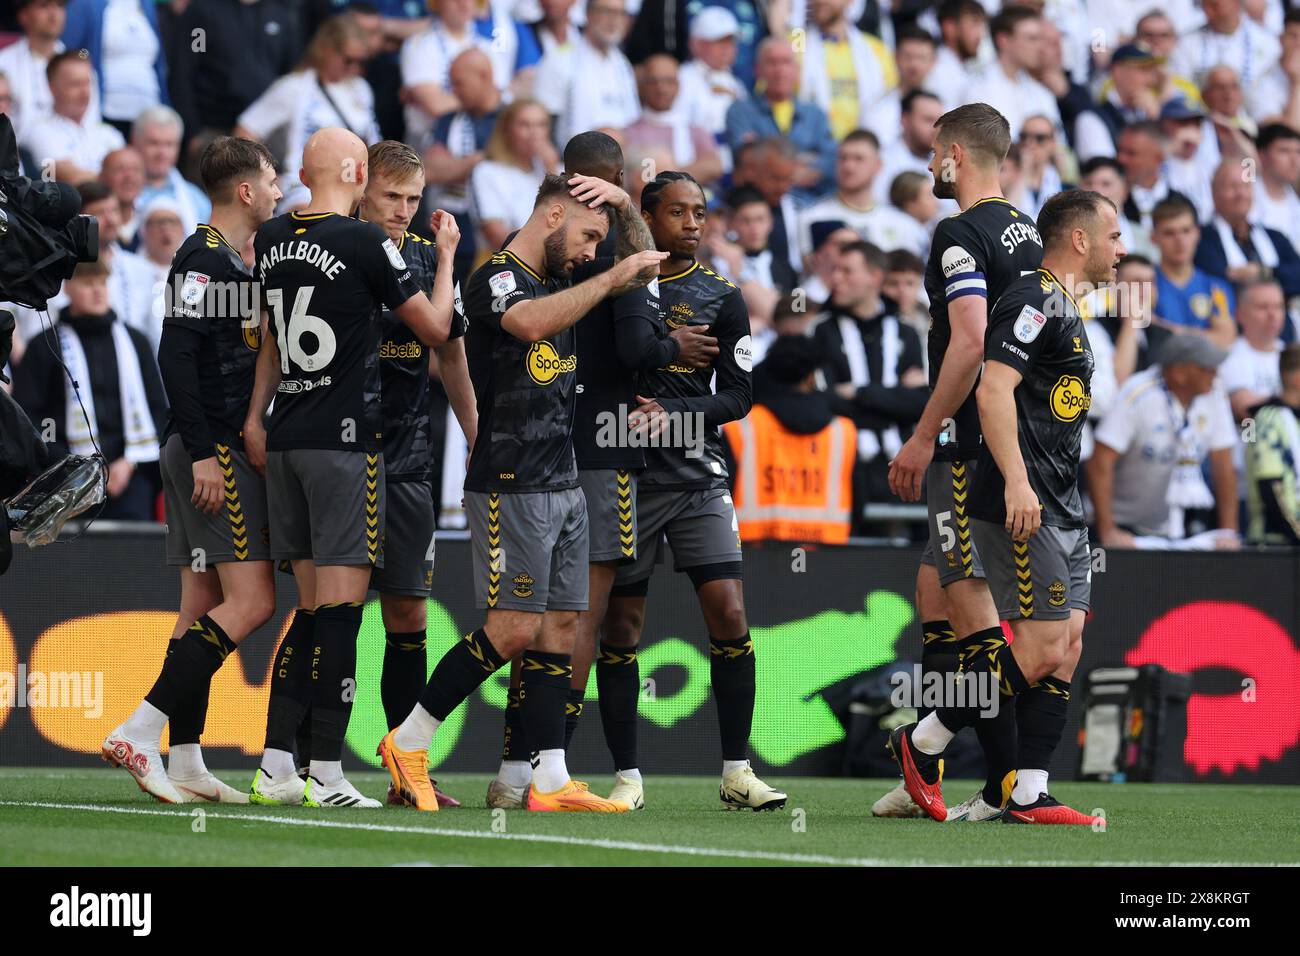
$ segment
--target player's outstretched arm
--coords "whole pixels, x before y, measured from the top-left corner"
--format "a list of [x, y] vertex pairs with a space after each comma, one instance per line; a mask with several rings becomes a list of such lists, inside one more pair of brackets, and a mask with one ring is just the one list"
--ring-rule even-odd
[[514, 337], [531, 342], [541, 341], [572, 326], [605, 297], [622, 294], [645, 285], [658, 275], [659, 264], [668, 254], [654, 251], [642, 251], [619, 261], [612, 268], [570, 288], [547, 296], [526, 299], [511, 305], [501, 318], [501, 327]]
[[655, 249], [654, 240], [644, 220], [626, 192], [617, 186], [597, 177], [575, 175], [568, 180], [573, 197], [595, 209], [603, 204], [611, 207], [616, 231], [616, 245], [615, 258], [620, 260], [638, 252]]
[[985, 336], [987, 325], [987, 300], [981, 296], [968, 295], [954, 300], [948, 305], [951, 335], [932, 394], [912, 435], [891, 463], [889, 475], [890, 490], [905, 501], [920, 500], [922, 479], [933, 457], [934, 445], [945, 421], [954, 415], [975, 385], [983, 358]]
[[282, 378], [282, 372], [279, 349], [274, 336], [270, 332], [267, 315], [263, 312], [261, 328], [261, 347], [256, 361], [254, 383], [243, 431], [245, 450], [251, 465], [264, 475], [266, 466], [266, 433], [263, 421]]
[[976, 396], [983, 437], [1005, 481], [1006, 516], [1005, 529], [1018, 541], [1025, 541], [1037, 531], [1041, 522], [1041, 511], [1038, 499], [1030, 484], [1019, 442], [1018, 418], [1013, 392], [1022, 379], [1021, 373], [1010, 366], [991, 359], [986, 364]]
[[[444, 309], [438, 309], [423, 292], [418, 292], [393, 311], [427, 348], [437, 348], [447, 341], [450, 329], [452, 305], [449, 292]], [[437, 291], [435, 283], [435, 296]]]

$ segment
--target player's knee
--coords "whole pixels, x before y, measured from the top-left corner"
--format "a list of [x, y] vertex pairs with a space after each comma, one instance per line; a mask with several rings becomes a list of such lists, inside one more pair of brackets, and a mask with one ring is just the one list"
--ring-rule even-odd
[[424, 600], [415, 599], [396, 601], [385, 603], [382, 609], [383, 622], [386, 630], [395, 633], [408, 633], [426, 630], [427, 614]]
[[642, 614], [638, 609], [619, 606], [617, 602], [611, 602], [600, 631], [600, 639], [607, 644], [617, 647], [631, 647], [638, 644], [642, 626]]
[[711, 629], [716, 632], [712, 636], [725, 640], [732, 640], [742, 637], [748, 630], [747, 619], [743, 602], [736, 599], [730, 598], [720, 607], [716, 609], [710, 616], [712, 622]]

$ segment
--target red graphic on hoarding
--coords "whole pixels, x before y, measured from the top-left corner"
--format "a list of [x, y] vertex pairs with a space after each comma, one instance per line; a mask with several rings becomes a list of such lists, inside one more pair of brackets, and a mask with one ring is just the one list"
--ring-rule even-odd
[[1230, 602], [1203, 601], [1186, 604], [1156, 619], [1143, 634], [1137, 646], [1125, 655], [1128, 666], [1155, 664], [1186, 674], [1205, 668], [1220, 668], [1235, 671], [1254, 682], [1251, 696], [1242, 692], [1220, 696], [1193, 694], [1187, 703], [1188, 733], [1184, 750], [1185, 761], [1201, 776], [1216, 769], [1228, 774], [1240, 769], [1258, 771], [1261, 759], [1277, 760], [1300, 740], [1300, 705], [1294, 688], [1300, 685], [1300, 655], [1284, 626], [1250, 605]]

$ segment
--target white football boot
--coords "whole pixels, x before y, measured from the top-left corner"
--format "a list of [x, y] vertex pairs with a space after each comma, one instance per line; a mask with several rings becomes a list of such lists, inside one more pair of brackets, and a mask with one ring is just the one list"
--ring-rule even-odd
[[907, 792], [904, 785], [901, 781], [898, 785], [875, 802], [870, 810], [874, 817], [890, 818], [917, 818], [925, 815], [923, 809], [919, 807]]
[[247, 804], [251, 801], [249, 795], [229, 786], [209, 772], [192, 777], [179, 777], [168, 774], [168, 778], [186, 803], [212, 802], [219, 803]]
[[298, 806], [303, 804], [305, 787], [305, 781], [294, 773], [277, 778], [259, 768], [248, 793], [249, 803], [261, 805], [275, 805]]
[[345, 808], [379, 809], [384, 806], [380, 801], [364, 796], [345, 777], [326, 785], [310, 775], [305, 785], [302, 801], [303, 806], [318, 808]]
[[529, 786], [515, 787], [494, 777], [489, 783], [486, 796], [486, 806], [491, 809], [523, 809], [526, 805]]
[[643, 783], [616, 771], [615, 784], [608, 798], [611, 802], [620, 802], [626, 804], [630, 810], [645, 809]]
[[160, 751], [160, 741], [147, 741], [128, 738], [124, 733], [123, 724], [111, 731], [101, 746], [101, 758], [111, 765], [125, 769], [130, 773], [141, 790], [163, 803], [174, 804], [185, 802], [182, 795], [167, 777]]
[[980, 790], [957, 806], [948, 808], [945, 822], [979, 822], [998, 819], [1002, 816], [1002, 808], [989, 805], [984, 799]]
[[786, 794], [766, 784], [757, 777], [747, 761], [745, 765], [725, 775], [722, 780], [719, 790], [719, 797], [725, 809], [732, 810], [749, 808], [755, 811], [781, 809], [788, 799]]

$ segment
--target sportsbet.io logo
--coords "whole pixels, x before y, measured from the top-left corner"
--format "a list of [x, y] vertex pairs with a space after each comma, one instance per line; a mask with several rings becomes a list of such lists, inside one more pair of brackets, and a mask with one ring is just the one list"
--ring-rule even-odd
[[527, 353], [525, 363], [529, 377], [537, 384], [544, 386], [551, 384], [562, 373], [571, 373], [575, 371], [577, 363], [575, 354], [561, 358], [552, 344], [548, 341], [543, 340], [532, 345]]
[[1062, 375], [1052, 389], [1050, 396], [1050, 405], [1053, 416], [1062, 422], [1071, 423], [1090, 409], [1091, 399], [1081, 378], [1071, 375]]

